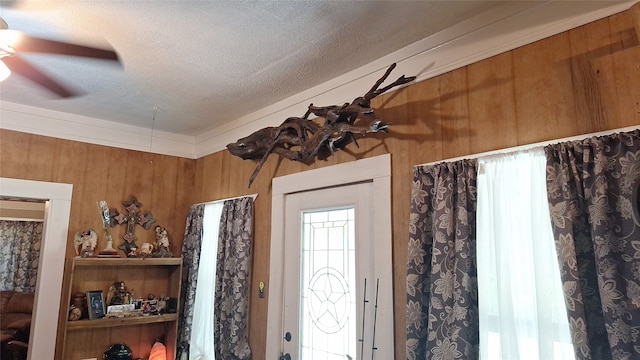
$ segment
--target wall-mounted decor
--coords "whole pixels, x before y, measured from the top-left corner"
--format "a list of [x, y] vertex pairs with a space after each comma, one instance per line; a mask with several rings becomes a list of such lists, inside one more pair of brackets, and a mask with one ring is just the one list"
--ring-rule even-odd
[[139, 225], [148, 230], [156, 220], [149, 211], [140, 215], [141, 210], [140, 210], [143, 204], [137, 201], [136, 197], [132, 196], [130, 200], [122, 203], [125, 207], [126, 213], [120, 213], [115, 209], [111, 209], [109, 214], [110, 226], [114, 226], [117, 224], [126, 224], [126, 231], [123, 237], [124, 243], [117, 247], [124, 251], [128, 257], [136, 257], [137, 246], [135, 242], [137, 238], [135, 234], [135, 224]]
[[[379, 88], [396, 66], [395, 62], [364, 96], [355, 98], [351, 103], [318, 107], [310, 104], [307, 111], [303, 117], [288, 117], [279, 127], [268, 127], [261, 129], [246, 137], [227, 145], [229, 152], [245, 160], [259, 161], [249, 181], [249, 188], [269, 155], [273, 153], [290, 160], [309, 164], [313, 163], [315, 159], [324, 160], [337, 151], [343, 149], [352, 142], [357, 146], [356, 135], [363, 136], [369, 133], [386, 132], [390, 124], [382, 121], [371, 106], [371, 100], [376, 97], [393, 88], [413, 81], [416, 77], [407, 77], [403, 75], [387, 86]], [[312, 113], [315, 117], [310, 119]]]

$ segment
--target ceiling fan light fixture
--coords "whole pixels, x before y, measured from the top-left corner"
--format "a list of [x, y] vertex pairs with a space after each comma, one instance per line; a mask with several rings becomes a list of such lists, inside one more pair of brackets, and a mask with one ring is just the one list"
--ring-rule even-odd
[[14, 46], [20, 42], [21, 38], [21, 33], [13, 30], [0, 30], [0, 53], [4, 52], [5, 53], [14, 54], [15, 52]]
[[11, 72], [8, 67], [3, 63], [5, 62], [0, 61], [0, 82], [6, 79], [11, 73]]
[[6, 22], [0, 16], [0, 82], [4, 81], [7, 78], [11, 75], [11, 71], [1, 59], [4, 57], [13, 55], [14, 51], [10, 44], [14, 41], [16, 37], [15, 33], [8, 30], [8, 26]]

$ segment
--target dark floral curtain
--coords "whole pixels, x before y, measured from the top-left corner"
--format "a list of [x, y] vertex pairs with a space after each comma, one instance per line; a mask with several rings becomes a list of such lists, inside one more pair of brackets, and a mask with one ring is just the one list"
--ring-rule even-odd
[[477, 202], [476, 197], [477, 160], [462, 160], [455, 162], [415, 167], [411, 199], [410, 230], [408, 249], [407, 282], [407, 359], [431, 359], [435, 360], [456, 359], [477, 359], [479, 355], [479, 334], [476, 257], [476, 238], [475, 223]]
[[635, 131], [551, 145], [545, 148], [547, 159], [547, 187], [553, 228], [560, 265], [562, 279], [576, 359], [640, 359], [640, 215], [639, 211], [640, 163], [640, 129]]
[[12, 290], [22, 292], [35, 292], [41, 244], [42, 240], [43, 222], [0, 220], [0, 290]]
[[248, 341], [249, 298], [251, 262], [253, 234], [253, 197], [244, 197], [225, 201], [220, 222], [217, 260], [214, 323], [216, 338], [215, 345], [216, 359], [251, 359], [251, 352]]
[[204, 208], [204, 204], [192, 206], [187, 217], [182, 250], [183, 266], [181, 284], [181, 302], [179, 318], [177, 359], [188, 359], [189, 349], [189, 343], [191, 335], [193, 316], [193, 306], [195, 299], [202, 239]]

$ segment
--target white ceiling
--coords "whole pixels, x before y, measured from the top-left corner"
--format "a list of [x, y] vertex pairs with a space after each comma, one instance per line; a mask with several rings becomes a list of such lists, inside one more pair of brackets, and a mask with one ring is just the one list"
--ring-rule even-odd
[[[0, 84], [0, 101], [70, 114], [195, 138], [204, 133], [229, 128], [235, 122], [259, 111], [322, 84], [325, 92], [331, 90], [333, 80], [345, 75], [359, 76], [371, 73], [377, 79], [390, 63], [405, 59], [389, 56], [427, 38], [434, 38], [449, 31], [451, 37], [460, 37], [450, 30], [464, 24], [473, 32], [548, 3], [547, 1], [178, 1], [0, 1], [0, 15], [12, 29], [47, 38], [96, 46], [111, 46], [118, 52], [123, 66], [115, 66], [109, 62], [53, 55], [27, 55], [25, 59], [84, 95], [68, 99], [59, 99], [15, 74]], [[562, 6], [565, 16], [579, 14], [630, 1], [571, 1]], [[369, 89], [371, 83], [340, 101], [349, 101]], [[553, 13], [535, 20], [541, 24], [558, 20]], [[390, 77], [418, 75], [400, 71]], [[431, 48], [417, 51], [434, 51], [440, 45], [431, 43]], [[365, 72], [353, 72], [373, 63]], [[287, 116], [302, 116], [296, 112]]]

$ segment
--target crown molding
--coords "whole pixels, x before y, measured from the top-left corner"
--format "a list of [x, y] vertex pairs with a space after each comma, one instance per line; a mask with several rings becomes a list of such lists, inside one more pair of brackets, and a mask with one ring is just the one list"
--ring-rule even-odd
[[194, 159], [196, 154], [194, 140], [192, 136], [179, 135], [95, 118], [60, 112], [4, 101], [0, 101], [0, 128], [10, 130], [57, 138], [113, 147], [181, 157]]
[[416, 82], [425, 80], [597, 20], [629, 9], [636, 1], [584, 1], [577, 7], [574, 1], [549, 1], [537, 3], [510, 1], [489, 12], [481, 13], [468, 20], [383, 57], [357, 69], [216, 128], [209, 129], [195, 136], [178, 135], [99, 119], [75, 115], [0, 101], [0, 128], [108, 146], [195, 159], [226, 149], [226, 145], [267, 126], [277, 126], [290, 116], [303, 116], [309, 103], [322, 104], [336, 104], [351, 100], [371, 87], [389, 65], [395, 61], [398, 65], [392, 77], [398, 74], [416, 77]]

